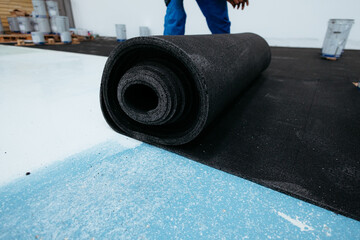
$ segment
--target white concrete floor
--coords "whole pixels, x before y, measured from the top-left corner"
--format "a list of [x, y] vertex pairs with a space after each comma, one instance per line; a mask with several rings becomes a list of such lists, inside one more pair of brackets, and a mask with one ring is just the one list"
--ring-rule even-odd
[[[61, 52], [0, 45], [0, 186], [18, 177], [23, 176], [26, 172], [30, 172], [88, 148], [115, 136], [118, 140], [119, 135], [112, 131], [103, 119], [100, 108], [98, 95], [103, 67], [106, 61], [106, 57]], [[133, 140], [128, 140], [124, 137], [123, 144], [139, 144]]]

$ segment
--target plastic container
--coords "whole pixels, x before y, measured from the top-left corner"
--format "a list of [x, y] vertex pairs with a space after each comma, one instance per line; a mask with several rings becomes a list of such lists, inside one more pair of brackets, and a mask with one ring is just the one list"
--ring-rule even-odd
[[327, 31], [323, 45], [322, 52], [322, 56], [325, 58], [339, 58], [343, 52], [349, 35], [353, 24], [354, 24], [354, 20], [352, 19], [330, 19], [328, 24], [328, 28]]
[[19, 26], [20, 32], [24, 34], [32, 32], [33, 30], [30, 20], [30, 18], [28, 17], [17, 17], [18, 24]]
[[32, 16], [39, 17], [47, 17], [47, 14], [45, 1], [41, 0], [32, 0], [33, 8], [34, 9], [33, 13], [34, 15]]
[[20, 31], [20, 30], [17, 18], [15, 17], [9, 17], [7, 18], [9, 26], [11, 32], [19, 33]]
[[56, 16], [51, 18], [55, 19], [56, 30], [55, 33], [60, 34], [63, 32], [68, 32], [69, 30], [69, 21], [68, 17], [64, 16]]
[[144, 26], [140, 26], [139, 29], [140, 36], [150, 36], [150, 29], [148, 27]]
[[30, 20], [30, 22], [34, 32], [35, 32], [39, 31], [39, 27], [35, 17], [31, 17]]
[[126, 25], [124, 24], [115, 24], [116, 31], [117, 41], [119, 42], [126, 41]]
[[57, 32], [56, 23], [56, 19], [55, 18], [57, 17], [51, 17], [50, 20], [50, 25], [51, 31], [52, 33], [56, 33]]
[[49, 34], [51, 32], [50, 23], [49, 25], [49, 20], [48, 18], [44, 18], [38, 17], [37, 19], [36, 17], [36, 22], [38, 27], [38, 31], [41, 32], [43, 32], [45, 34]]
[[41, 45], [45, 44], [45, 42], [44, 33], [40, 32], [31, 32], [33, 43], [37, 45]]
[[47, 10], [50, 17], [59, 16], [59, 13], [58, 2], [54, 1], [46, 1]]
[[61, 42], [66, 43], [71, 43], [72, 41], [71, 33], [68, 31], [66, 32], [61, 32], [60, 34]]
[[3, 34], [4, 33], [4, 29], [0, 18], [0, 34]]

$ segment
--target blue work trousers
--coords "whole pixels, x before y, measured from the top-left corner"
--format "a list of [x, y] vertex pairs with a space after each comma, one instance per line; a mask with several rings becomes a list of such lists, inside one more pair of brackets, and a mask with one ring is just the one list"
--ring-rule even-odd
[[[197, 3], [206, 19], [208, 27], [213, 34], [226, 33], [230, 33], [230, 23], [228, 13], [227, 4], [227, 0], [196, 0]], [[185, 31], [186, 15], [183, 4], [183, 0], [171, 0], [171, 1], [167, 8], [165, 19], [164, 30], [164, 35], [184, 35]]]

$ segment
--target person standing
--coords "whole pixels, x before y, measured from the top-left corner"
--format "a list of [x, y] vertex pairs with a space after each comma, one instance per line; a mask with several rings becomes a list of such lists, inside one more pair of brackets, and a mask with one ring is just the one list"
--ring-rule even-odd
[[[212, 34], [230, 33], [230, 25], [231, 25], [228, 14], [227, 2], [229, 2], [233, 7], [238, 9], [241, 7], [242, 10], [249, 5], [249, 0], [196, 0], [196, 1], [206, 20], [208, 26]], [[184, 35], [185, 31], [186, 15], [183, 4], [183, 0], [164, 0], [167, 7], [165, 18], [164, 31], [164, 35]]]

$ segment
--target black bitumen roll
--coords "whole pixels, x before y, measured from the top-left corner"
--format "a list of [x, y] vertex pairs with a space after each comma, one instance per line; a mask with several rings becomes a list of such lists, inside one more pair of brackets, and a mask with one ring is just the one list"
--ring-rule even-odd
[[[198, 162], [220, 170], [252, 181], [343, 215], [360, 220], [360, 147], [360, 130], [356, 120], [360, 118], [360, 91], [351, 83], [360, 81], [360, 51], [347, 50], [338, 61], [321, 60], [321, 49], [287, 48], [272, 47], [272, 61], [267, 70], [257, 79], [195, 139], [187, 144], [176, 146], [157, 145], [163, 148]], [[83, 42], [79, 45], [32, 46], [38, 48], [108, 56], [115, 46], [116, 40], [97, 38], [96, 40]]]
[[269, 66], [271, 58], [270, 48], [264, 39], [257, 35], [250, 33], [238, 34], [201, 35], [191, 36], [166, 36], [133, 38], [115, 48], [110, 55], [104, 69], [101, 86], [100, 97], [103, 114], [109, 125], [116, 131], [148, 143], [168, 145], [182, 145], [195, 139], [211, 121], [215, 118], [244, 91], [247, 86]]

